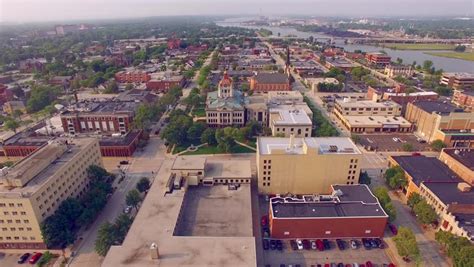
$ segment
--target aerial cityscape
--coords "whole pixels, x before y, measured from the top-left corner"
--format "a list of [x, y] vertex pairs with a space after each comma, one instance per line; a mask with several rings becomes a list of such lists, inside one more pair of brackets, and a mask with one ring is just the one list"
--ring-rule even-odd
[[90, 267], [151, 266], [314, 267], [355, 267], [434, 266], [474, 267], [474, 6], [472, 1], [296, 0], [220, 0], [118, 0], [43, 0], [0, 0], [0, 266]]

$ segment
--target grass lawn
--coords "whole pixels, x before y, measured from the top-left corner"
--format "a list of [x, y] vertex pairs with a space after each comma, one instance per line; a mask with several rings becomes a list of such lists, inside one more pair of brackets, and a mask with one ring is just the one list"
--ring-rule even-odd
[[425, 54], [427, 54], [435, 56], [451, 58], [459, 59], [463, 60], [474, 61], [474, 52], [462, 52], [464, 53], [458, 52], [425, 52]]
[[[218, 146], [202, 146], [204, 147], [200, 147], [197, 151], [189, 152], [184, 153], [183, 155], [193, 155], [212, 154], [223, 154], [227, 153], [225, 152], [217, 147]], [[256, 152], [246, 147], [245, 147], [238, 145], [237, 144], [233, 152], [231, 153], [254, 153]]]
[[378, 45], [388, 48], [402, 50], [454, 50], [455, 46], [456, 45], [446, 44], [439, 44], [423, 43], [409, 44], [399, 43], [401, 44], [395, 43], [382, 43]]
[[205, 117], [206, 115], [204, 107], [195, 107], [192, 112], [192, 115], [200, 117]]

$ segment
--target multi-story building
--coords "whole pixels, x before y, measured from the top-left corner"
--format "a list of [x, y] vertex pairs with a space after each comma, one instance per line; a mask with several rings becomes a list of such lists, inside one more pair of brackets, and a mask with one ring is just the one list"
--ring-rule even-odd
[[347, 72], [350, 72], [356, 65], [343, 57], [338, 57], [334, 58], [326, 58], [325, 67], [329, 68], [338, 68], [343, 70]]
[[128, 102], [116, 101], [112, 100], [105, 102], [80, 102], [76, 104], [71, 108], [60, 115], [64, 132], [74, 135], [80, 133], [120, 133], [124, 135], [131, 129], [136, 110], [141, 103], [133, 101]]
[[333, 84], [338, 85], [339, 83], [339, 81], [337, 79], [333, 78], [307, 78], [306, 77], [305, 82], [311, 88], [312, 92], [318, 92], [319, 90], [319, 84]]
[[13, 94], [11, 90], [6, 86], [2, 84], [0, 84], [0, 103], [4, 103], [9, 101], [13, 99]]
[[466, 73], [443, 73], [443, 75], [440, 81], [440, 84], [445, 85], [451, 88], [456, 89], [469, 89], [474, 87], [474, 74]]
[[206, 123], [211, 127], [244, 126], [246, 121], [245, 116], [245, 98], [240, 90], [235, 90], [233, 81], [225, 72], [222, 79], [218, 85], [218, 90], [213, 92], [208, 93], [206, 101]]
[[291, 91], [290, 80], [287, 74], [279, 73], [264, 73], [260, 72], [253, 76], [250, 80], [250, 89], [255, 92], [261, 92], [265, 93], [271, 91]]
[[472, 90], [454, 90], [453, 99], [452, 98], [452, 103], [459, 107], [463, 108], [467, 111], [474, 111], [474, 91]]
[[[474, 129], [474, 113], [465, 112], [461, 109], [446, 102], [436, 101], [415, 101], [411, 103], [408, 103], [405, 118], [416, 126], [416, 134], [421, 138], [429, 142], [439, 139], [443, 141], [450, 146], [454, 145], [459, 146], [474, 146], [473, 141], [469, 136], [472, 135], [471, 129]], [[457, 133], [459, 137], [452, 134]], [[460, 135], [469, 137], [467, 139]]]
[[186, 81], [183, 75], [163, 75], [153, 74], [150, 79], [146, 84], [146, 88], [153, 91], [167, 93], [171, 88], [176, 87], [182, 87], [185, 85]]
[[271, 198], [269, 206], [270, 236], [278, 239], [299, 238], [315, 239], [358, 238], [380, 238], [384, 236], [384, 231], [388, 220], [388, 216], [381, 206], [379, 202], [369, 189], [367, 185], [331, 185], [331, 194], [327, 195], [314, 195], [302, 196], [302, 198], [280, 197]]
[[450, 148], [452, 149], [444, 148], [439, 156], [439, 160], [445, 164], [462, 179], [467, 183], [474, 186], [474, 150], [468, 149], [460, 149]]
[[99, 142], [101, 154], [104, 157], [131, 157], [138, 146], [140, 139], [142, 135], [142, 130], [134, 130], [136, 131], [131, 131], [126, 134], [122, 136], [109, 136], [100, 138]]
[[100, 154], [99, 145], [97, 139], [79, 139], [72, 142], [64, 140], [56, 139], [9, 168], [2, 170], [0, 178], [0, 227], [0, 249], [46, 249], [40, 229], [41, 222], [54, 213], [63, 201], [70, 197], [79, 197], [89, 188], [89, 180], [87, 176], [87, 168], [92, 165], [102, 166], [102, 160]]
[[406, 94], [404, 86], [398, 86], [394, 88], [380, 87], [375, 88], [370, 86], [369, 85], [367, 93], [367, 98], [374, 101], [390, 100], [399, 104], [402, 106], [402, 114], [406, 108], [406, 106], [409, 102], [425, 100], [429, 100], [433, 101], [437, 100], [439, 96], [436, 92], [430, 91], [407, 93]]
[[394, 65], [388, 64], [390, 65], [385, 66], [384, 74], [391, 78], [398, 76], [411, 77], [413, 76], [414, 72], [412, 65]]
[[143, 71], [120, 71], [115, 74], [115, 80], [120, 83], [144, 83], [148, 82], [151, 78], [149, 74]]
[[302, 194], [331, 193], [331, 184], [358, 184], [360, 171], [361, 153], [357, 147], [349, 138], [339, 137], [315, 138], [298, 138], [260, 137], [257, 141], [257, 162], [258, 184], [259, 193], [264, 194]]
[[372, 65], [379, 66], [385, 66], [391, 63], [391, 57], [383, 53], [375, 52], [371, 53], [367, 53], [365, 57], [368, 63]]
[[292, 108], [291, 106], [281, 106], [277, 108], [271, 108], [269, 111], [269, 126], [271, 129], [273, 136], [279, 136], [290, 137], [290, 135], [294, 135], [296, 137], [310, 137], [312, 128], [312, 120], [306, 113], [303, 109]]
[[366, 132], [408, 132], [412, 131], [412, 124], [402, 117], [400, 117], [402, 106], [392, 101], [388, 101], [378, 102], [370, 100], [361, 100], [359, 101], [346, 98], [342, 100], [336, 100], [334, 111], [333, 111], [335, 115], [350, 132], [357, 132], [361, 133]]

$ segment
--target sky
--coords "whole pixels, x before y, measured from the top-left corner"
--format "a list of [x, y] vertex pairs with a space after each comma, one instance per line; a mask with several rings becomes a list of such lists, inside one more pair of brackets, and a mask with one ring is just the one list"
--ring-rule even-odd
[[184, 15], [253, 15], [260, 14], [269, 16], [274, 15], [304, 15], [327, 16], [456, 16], [474, 16], [474, 1], [470, 0], [0, 0], [0, 21], [5, 22], [65, 21], [70, 20], [79, 20], [129, 18], [157, 16]]

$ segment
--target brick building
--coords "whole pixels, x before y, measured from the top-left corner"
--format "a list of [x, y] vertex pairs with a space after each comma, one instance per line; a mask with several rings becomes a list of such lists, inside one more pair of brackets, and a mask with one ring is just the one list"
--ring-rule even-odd
[[135, 101], [125, 102], [113, 101], [101, 102], [82, 102], [78, 103], [71, 109], [64, 112], [60, 115], [64, 132], [74, 135], [80, 133], [120, 133], [124, 135], [131, 129], [136, 110], [140, 103]]
[[383, 209], [377, 199], [372, 193], [366, 185], [332, 185], [332, 193], [329, 195], [321, 195], [317, 196], [311, 195], [301, 197], [303, 199], [275, 197], [270, 200], [269, 215], [270, 234], [272, 238], [283, 239], [305, 238], [312, 239], [363, 238], [379, 238], [384, 236], [384, 231], [388, 220], [388, 216]]
[[180, 75], [168, 76], [162, 76], [152, 75], [152, 77], [146, 84], [146, 88], [153, 91], [157, 92], [161, 92], [165, 93], [169, 91], [171, 88], [176, 87], [182, 87], [185, 85], [186, 81], [184, 77], [185, 76]]
[[372, 65], [379, 66], [385, 66], [391, 63], [391, 57], [385, 54], [381, 53], [376, 53], [367, 53], [365, 57], [368, 63]]
[[149, 74], [145, 72], [141, 71], [120, 71], [115, 74], [115, 80], [120, 83], [144, 83], [148, 82], [151, 78]]
[[468, 149], [456, 149], [450, 148], [452, 149], [444, 148], [439, 157], [440, 161], [441, 161], [445, 164], [462, 179], [467, 183], [474, 186], [474, 150]]
[[13, 99], [13, 94], [11, 90], [6, 86], [2, 84], [0, 84], [0, 103], [4, 103], [9, 101]]
[[470, 90], [454, 90], [453, 98], [451, 102], [459, 107], [463, 108], [467, 111], [474, 111], [474, 91]]
[[414, 70], [412, 66], [410, 65], [394, 65], [388, 64], [390, 65], [385, 66], [384, 74], [391, 78], [398, 76], [410, 77], [413, 76], [414, 72]]
[[99, 140], [99, 144], [102, 157], [131, 157], [138, 146], [140, 139], [142, 135], [142, 130], [138, 131], [129, 131], [126, 135], [122, 136], [115, 136], [103, 137]]
[[265, 93], [271, 91], [291, 91], [290, 80], [288, 75], [280, 73], [258, 73], [250, 79], [250, 89], [255, 92], [261, 92]]
[[443, 75], [440, 81], [440, 84], [445, 85], [448, 87], [455, 89], [467, 89], [471, 88], [471, 90], [474, 86], [474, 74], [466, 73], [443, 73]]

